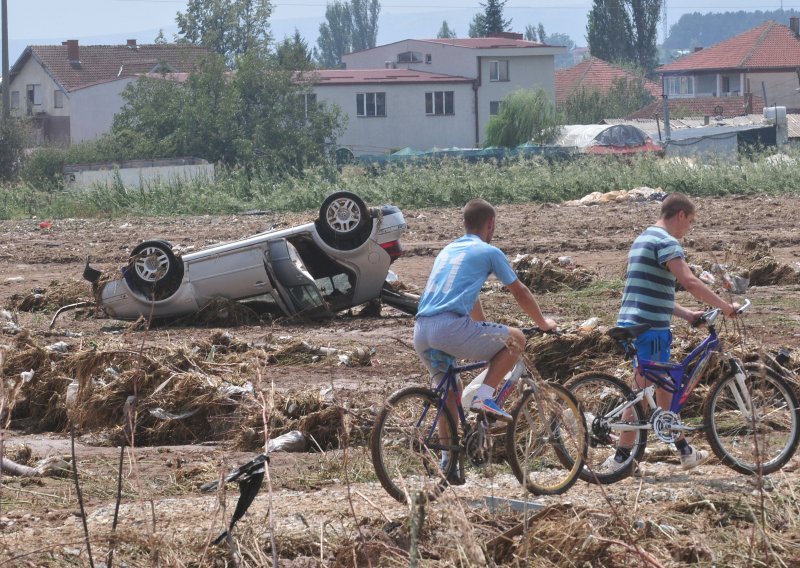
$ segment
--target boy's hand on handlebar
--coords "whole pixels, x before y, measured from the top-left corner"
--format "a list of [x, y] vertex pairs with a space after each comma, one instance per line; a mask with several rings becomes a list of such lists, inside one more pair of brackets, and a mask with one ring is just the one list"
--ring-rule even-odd
[[700, 322], [701, 318], [705, 312], [701, 310], [702, 311], [691, 311], [686, 315], [688, 315], [687, 320], [691, 325], [696, 327]]
[[723, 314], [727, 317], [735, 317], [738, 315], [738, 311], [741, 307], [741, 305], [737, 303], [728, 304], [727, 308], [723, 309]]
[[545, 318], [544, 323], [546, 325], [540, 325], [539, 328], [542, 332], [551, 332], [557, 330], [557, 324], [554, 319], [549, 318]]

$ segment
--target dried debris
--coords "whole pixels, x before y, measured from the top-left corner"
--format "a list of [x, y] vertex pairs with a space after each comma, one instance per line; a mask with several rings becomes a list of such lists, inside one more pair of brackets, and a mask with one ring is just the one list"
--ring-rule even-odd
[[589, 286], [595, 279], [595, 274], [589, 271], [574, 265], [569, 257], [562, 257], [558, 259], [542, 259], [530, 254], [518, 255], [511, 263], [520, 280], [535, 293], [553, 292], [565, 289], [579, 290]]

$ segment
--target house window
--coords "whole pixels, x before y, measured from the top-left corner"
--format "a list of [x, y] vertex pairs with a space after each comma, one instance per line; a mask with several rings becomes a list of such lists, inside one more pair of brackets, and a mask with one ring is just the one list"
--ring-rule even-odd
[[425, 63], [427, 64], [431, 64], [432, 62], [432, 54], [428, 53], [426, 54], [425, 55]]
[[502, 101], [490, 101], [489, 106], [489, 114], [492, 115], [496, 115], [500, 114], [502, 107]]
[[54, 108], [63, 108], [63, 97], [64, 95], [63, 91], [59, 90], [55, 90], [54, 93]]
[[489, 69], [490, 81], [509, 81], [509, 60], [496, 60], [489, 62]]
[[422, 63], [423, 59], [421, 58], [423, 57], [421, 52], [410, 51], [406, 52], [398, 53], [397, 60], [398, 63]]
[[11, 91], [10, 96], [10, 108], [13, 109], [18, 109], [20, 105], [20, 102], [19, 91]]
[[362, 117], [382, 117], [386, 116], [386, 92], [374, 92], [372, 93], [357, 93], [357, 116]]
[[301, 94], [300, 96], [304, 111], [304, 116], [307, 118], [311, 112], [315, 109], [317, 101], [317, 95], [314, 93], [307, 93], [305, 94]]
[[427, 115], [454, 115], [454, 91], [436, 91], [425, 93], [425, 106]]
[[728, 77], [723, 77], [722, 80], [722, 93], [729, 93], [730, 91], [730, 78]]
[[30, 84], [26, 86], [28, 114], [32, 114], [34, 106], [42, 106], [42, 89], [40, 84]]
[[694, 92], [694, 81], [693, 77], [680, 76], [680, 77], [666, 77], [667, 95], [692, 95]]

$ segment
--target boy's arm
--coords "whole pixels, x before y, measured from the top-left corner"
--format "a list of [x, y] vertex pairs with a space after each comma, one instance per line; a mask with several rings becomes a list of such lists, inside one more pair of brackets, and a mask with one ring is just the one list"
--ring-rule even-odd
[[[738, 308], [735, 304], [728, 303], [720, 297], [694, 275], [683, 257], [679, 257], [671, 260], [666, 263], [667, 267], [681, 285], [694, 297], [704, 303], [721, 309], [726, 316], [733, 316]], [[674, 310], [675, 315], [683, 316]]]
[[479, 297], [474, 305], [470, 315], [473, 321], [485, 321], [485, 317], [480, 298]]
[[694, 324], [697, 320], [703, 313], [702, 311], [691, 310], [687, 308], [680, 305], [676, 302], [673, 311], [673, 315], [681, 318], [692, 324]]
[[549, 318], [545, 318], [541, 311], [537, 301], [529, 289], [518, 279], [507, 286], [517, 302], [526, 314], [531, 317], [536, 325], [543, 331], [548, 331], [556, 328], [556, 322]]

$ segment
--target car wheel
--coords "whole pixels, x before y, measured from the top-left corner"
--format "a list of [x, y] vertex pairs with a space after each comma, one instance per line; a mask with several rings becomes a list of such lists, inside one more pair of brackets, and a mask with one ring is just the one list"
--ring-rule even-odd
[[165, 241], [152, 240], [142, 242], [134, 248], [131, 254], [126, 275], [132, 288], [143, 294], [150, 300], [162, 300], [170, 297], [177, 291], [183, 278], [184, 268], [182, 260], [176, 257], [171, 249], [171, 245]]
[[348, 250], [356, 248], [365, 242], [369, 235], [368, 229], [370, 222], [369, 212], [363, 200], [357, 195], [351, 192], [342, 191], [333, 193], [324, 200], [321, 206], [317, 225], [320, 235], [325, 243], [340, 250]]

